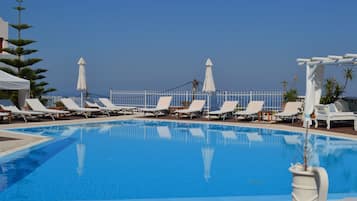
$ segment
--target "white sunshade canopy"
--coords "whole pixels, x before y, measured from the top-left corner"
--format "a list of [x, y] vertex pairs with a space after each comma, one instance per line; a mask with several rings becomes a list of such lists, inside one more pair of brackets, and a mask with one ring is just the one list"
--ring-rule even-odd
[[20, 78], [0, 70], [0, 89], [3, 90], [29, 90], [30, 88], [30, 81], [25, 79]]
[[88, 90], [87, 89], [86, 78], [85, 67], [86, 63], [84, 59], [82, 58], [84, 57], [81, 57], [78, 62], [79, 68], [78, 78], [77, 85], [77, 90], [82, 91]]
[[23, 107], [25, 104], [25, 100], [28, 96], [30, 88], [30, 81], [25, 79], [20, 78], [0, 70], [0, 90], [18, 90], [19, 92], [18, 99], [18, 103], [20, 107]]
[[206, 65], [205, 79], [203, 85], [202, 91], [208, 93], [212, 93], [216, 91], [215, 83], [213, 77], [212, 67], [213, 65], [212, 61], [208, 58], [205, 65]]
[[81, 91], [81, 107], [84, 107], [84, 96], [83, 92], [87, 90], [86, 78], [85, 67], [86, 63], [83, 57], [81, 57], [78, 62], [79, 68], [78, 78], [77, 83], [77, 90], [80, 91]]

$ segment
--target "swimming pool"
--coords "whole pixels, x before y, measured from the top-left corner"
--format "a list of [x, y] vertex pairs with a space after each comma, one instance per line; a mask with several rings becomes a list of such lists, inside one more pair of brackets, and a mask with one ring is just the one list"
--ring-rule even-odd
[[[51, 141], [0, 159], [0, 200], [29, 201], [88, 200], [113, 200], [185, 198], [229, 198], [228, 200], [254, 200], [258, 197], [286, 200], [291, 192], [291, 175], [288, 170], [289, 164], [301, 161], [302, 137], [300, 133], [275, 130], [206, 124], [157, 121], [127, 120], [109, 122], [14, 129], [10, 131], [54, 137]], [[330, 196], [354, 194], [357, 189], [357, 141], [312, 135], [310, 139], [310, 146], [313, 157], [310, 158], [311, 163], [325, 167], [330, 176]]]

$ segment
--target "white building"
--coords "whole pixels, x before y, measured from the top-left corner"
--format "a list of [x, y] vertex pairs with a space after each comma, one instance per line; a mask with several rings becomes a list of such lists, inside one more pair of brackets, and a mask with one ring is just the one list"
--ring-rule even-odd
[[[1, 51], [2, 48], [7, 48], [8, 46], [8, 41], [7, 43], [9, 33], [9, 29], [8, 22], [5, 21], [0, 17], [0, 58], [14, 58], [14, 56], [7, 53], [3, 51]], [[8, 66], [0, 62], [0, 67], [6, 67]]]
[[3, 52], [1, 52], [1, 48], [7, 48], [8, 46], [8, 44], [6, 40], [8, 40], [8, 22], [4, 21], [0, 16], [0, 54], [3, 54]]

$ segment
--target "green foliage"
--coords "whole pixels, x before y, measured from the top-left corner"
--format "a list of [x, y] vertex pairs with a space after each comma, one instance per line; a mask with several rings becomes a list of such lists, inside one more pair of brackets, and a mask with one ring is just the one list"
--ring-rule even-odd
[[[20, 6], [16, 6], [18, 7], [14, 7], [14, 9], [20, 11], [25, 10], [25, 8]], [[20, 2], [24, 2], [22, 1], [17, 1]]]
[[324, 85], [325, 95], [322, 97], [320, 102], [323, 104], [329, 104], [334, 102], [342, 95], [343, 91], [343, 90], [340, 84], [334, 78], [330, 78], [326, 80]]
[[18, 31], [19, 31], [31, 28], [33, 26], [31, 26], [27, 24], [10, 24], [10, 26]]
[[343, 85], [339, 83], [336, 79], [332, 78], [326, 79], [324, 86], [324, 96], [322, 96], [321, 100], [321, 104], [329, 104], [334, 102], [345, 92], [347, 85], [349, 81], [353, 80], [353, 73], [354, 73], [352, 68], [345, 68], [343, 71], [343, 75], [345, 80]]
[[17, 68], [19, 72], [20, 70], [20, 69], [31, 66], [41, 61], [42, 61], [42, 59], [36, 58], [30, 58], [28, 59], [0, 59], [0, 62], [4, 63], [8, 65]]
[[298, 96], [298, 94], [297, 89], [293, 88], [285, 92], [283, 98], [284, 96], [284, 102], [292, 102], [297, 100]]
[[3, 48], [3, 51], [13, 55], [17, 55], [19, 56], [23, 55], [27, 55], [37, 52], [37, 50], [25, 49], [21, 47], [16, 47], [18, 48]]
[[7, 41], [7, 42], [15, 46], [21, 47], [24, 46], [31, 44], [37, 41], [32, 40], [16, 39], [10, 39], [8, 40]]
[[343, 90], [344, 92], [347, 86], [349, 80], [350, 82], [353, 78], [353, 73], [354, 73], [352, 68], [345, 68], [344, 71], [344, 76], [345, 82], [343, 88]]

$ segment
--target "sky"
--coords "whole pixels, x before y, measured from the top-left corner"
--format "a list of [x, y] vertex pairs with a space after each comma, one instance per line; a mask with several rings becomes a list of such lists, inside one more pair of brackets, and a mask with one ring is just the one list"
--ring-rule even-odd
[[[305, 92], [305, 68], [297, 65], [296, 58], [317, 56], [340, 55], [347, 53], [357, 53], [357, 14], [356, 10], [357, 0], [301, 0], [297, 1], [275, 0], [171, 0], [83, 0], [79, 1], [67, 0], [56, 1], [40, 0], [24, 0], [23, 6], [27, 8], [23, 15], [23, 22], [33, 25], [33, 29], [25, 30], [22, 37], [38, 41], [30, 47], [40, 50], [34, 56], [44, 59], [34, 67], [48, 68], [47, 81], [59, 91], [53, 94], [66, 95], [77, 95], [76, 86], [78, 70], [77, 62], [82, 55], [86, 61], [87, 84], [91, 93], [101, 95], [108, 95], [110, 89], [136, 90], [151, 89], [163, 90], [180, 85], [195, 78], [203, 82], [206, 58], [211, 58], [214, 65], [213, 70], [217, 90], [282, 90], [282, 80], [288, 81], [290, 87], [297, 87], [300, 95]], [[1, 0], [0, 17], [9, 22], [16, 22], [16, 11], [12, 9], [16, 4], [16, 0]], [[326, 77], [335, 77], [343, 83], [343, 67], [330, 66], [326, 71]], [[357, 96], [357, 67], [355, 77], [347, 89], [346, 95]], [[16, 36], [14, 31], [10, 29], [10, 38]], [[292, 80], [297, 76], [297, 82]]]

